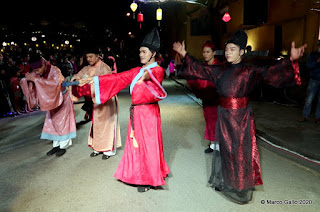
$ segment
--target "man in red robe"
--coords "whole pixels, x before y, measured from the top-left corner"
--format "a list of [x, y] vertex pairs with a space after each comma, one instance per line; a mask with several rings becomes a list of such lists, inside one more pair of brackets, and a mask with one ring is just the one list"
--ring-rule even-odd
[[140, 47], [140, 61], [144, 67], [137, 67], [130, 70], [116, 74], [100, 76], [80, 80], [80, 84], [90, 83], [94, 83], [95, 89], [95, 100], [97, 104], [102, 104], [107, 101], [131, 83], [130, 90], [132, 97], [132, 104], [130, 108], [130, 117], [128, 127], [126, 143], [123, 155], [118, 167], [114, 176], [123, 182], [130, 184], [137, 185], [138, 192], [143, 192], [148, 191], [151, 187], [155, 187], [165, 185], [164, 179], [170, 172], [167, 164], [164, 159], [161, 126], [160, 110], [158, 102], [166, 97], [166, 93], [161, 85], [164, 75], [164, 69], [158, 65], [155, 59], [156, 52], [160, 50], [160, 40], [158, 32], [156, 29], [147, 34]]
[[66, 153], [66, 148], [72, 145], [72, 141], [71, 139], [76, 137], [76, 121], [72, 102], [68, 93], [65, 87], [61, 87], [64, 80], [60, 70], [56, 67], [47, 62], [44, 58], [39, 55], [34, 55], [30, 60], [30, 68], [32, 69], [32, 73], [26, 73], [25, 78], [21, 79], [20, 84], [28, 104], [32, 108], [39, 104], [42, 111], [47, 111], [46, 117], [40, 139], [47, 139], [53, 141], [53, 148], [46, 154], [49, 156], [55, 154], [59, 157]]
[[276, 65], [263, 67], [247, 65], [242, 62], [242, 55], [244, 54], [247, 42], [247, 34], [243, 31], [239, 30], [227, 42], [225, 48], [225, 56], [228, 63], [220, 65], [208, 66], [199, 62], [186, 52], [184, 42], [175, 42], [172, 48], [176, 51], [184, 58], [182, 68], [179, 73], [180, 77], [188, 79], [203, 79], [212, 81], [216, 86], [219, 97], [218, 115], [216, 129], [215, 141], [219, 143], [219, 148], [213, 152], [212, 172], [209, 182], [219, 191], [231, 200], [239, 204], [245, 204], [251, 201], [253, 192], [255, 186], [263, 184], [261, 176], [261, 172], [259, 154], [256, 142], [254, 118], [252, 110], [249, 104], [249, 95], [253, 90], [257, 83], [265, 83], [275, 87], [293, 86], [300, 83], [299, 68], [297, 60], [302, 56], [306, 45], [299, 48], [295, 48], [295, 43], [292, 42], [290, 58], [279, 61]]

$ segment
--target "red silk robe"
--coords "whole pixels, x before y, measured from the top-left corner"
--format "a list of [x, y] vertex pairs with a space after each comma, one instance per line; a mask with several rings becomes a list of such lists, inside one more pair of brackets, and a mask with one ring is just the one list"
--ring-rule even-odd
[[[196, 96], [198, 98], [202, 100], [203, 110], [203, 112], [206, 124], [204, 136], [205, 139], [210, 141], [214, 141], [215, 139], [215, 130], [217, 119], [217, 101], [218, 97], [215, 86], [211, 81], [199, 79], [195, 79], [197, 80], [187, 80], [187, 82], [192, 91]], [[212, 64], [211, 65], [219, 64], [220, 63], [215, 57], [214, 60]]]
[[[253, 112], [250, 106], [241, 107], [237, 109], [239, 105], [235, 105], [230, 101], [230, 107], [218, 106], [218, 115], [216, 129], [215, 141], [220, 143], [220, 152], [213, 155], [212, 172], [209, 182], [226, 194], [229, 197], [243, 203], [250, 201], [252, 197], [252, 191], [254, 186], [263, 184], [261, 177], [261, 172], [259, 154], [256, 142], [255, 132], [255, 128]], [[263, 67], [246, 65], [243, 63], [236, 64], [210, 65], [204, 65], [200, 63], [188, 54], [186, 54], [179, 76], [186, 79], [203, 79], [212, 81], [216, 86], [219, 95], [221, 99], [242, 99], [247, 98], [254, 88], [257, 83], [264, 83], [276, 87], [284, 87], [293, 86], [300, 83], [298, 62], [294, 63], [289, 60], [283, 60], [272, 66], [267, 66]]]
[[76, 121], [73, 106], [73, 104], [68, 92], [62, 93], [66, 88], [62, 87], [61, 84], [64, 80], [60, 70], [56, 67], [51, 65], [48, 63], [46, 71], [42, 77], [36, 76], [34, 82], [27, 81], [25, 78], [21, 79], [20, 84], [27, 101], [28, 105], [32, 108], [39, 103], [41, 111], [47, 111], [45, 120], [41, 136], [41, 139], [45, 139], [57, 141], [62, 141], [76, 137]]
[[[167, 164], [164, 159], [161, 126], [160, 109], [157, 103], [160, 100], [151, 93], [150, 89], [156, 94], [163, 95], [160, 88], [155, 84], [153, 80], [150, 80], [135, 84], [132, 93], [132, 104], [135, 105], [133, 113], [134, 136], [137, 142], [138, 146], [136, 149], [131, 133], [132, 126], [131, 123], [132, 119], [130, 118], [129, 120], [126, 143], [123, 155], [114, 176], [121, 181], [129, 184], [158, 186], [165, 185], [164, 179], [170, 172]], [[142, 67], [137, 67], [128, 71], [116, 74], [100, 76], [94, 78], [98, 79], [98, 85], [95, 80], [95, 98], [103, 104], [115, 95], [120, 91], [128, 86], [139, 72]], [[164, 72], [163, 68], [160, 67], [150, 68], [153, 75], [159, 83], [162, 83]]]

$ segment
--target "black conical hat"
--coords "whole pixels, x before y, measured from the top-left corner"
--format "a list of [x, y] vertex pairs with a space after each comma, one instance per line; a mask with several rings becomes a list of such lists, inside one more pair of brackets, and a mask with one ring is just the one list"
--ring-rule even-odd
[[242, 30], [238, 30], [238, 31], [234, 33], [230, 39], [226, 42], [226, 44], [231, 43], [233, 43], [239, 46], [241, 50], [246, 48], [247, 40], [248, 38], [246, 33]]
[[152, 30], [146, 35], [140, 46], [141, 47], [146, 47], [153, 51], [158, 52], [159, 52], [160, 48], [160, 37], [157, 29], [155, 28]]

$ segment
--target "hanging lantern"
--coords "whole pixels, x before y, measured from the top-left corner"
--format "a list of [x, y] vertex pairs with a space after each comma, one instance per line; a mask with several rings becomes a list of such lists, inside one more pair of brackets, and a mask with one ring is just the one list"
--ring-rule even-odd
[[144, 15], [140, 12], [137, 16], [137, 20], [140, 24], [140, 30], [142, 28], [143, 16]]
[[133, 12], [133, 19], [135, 19], [135, 12], [137, 9], [138, 5], [134, 2], [132, 3], [131, 3], [130, 7]]
[[160, 28], [160, 22], [162, 19], [162, 9], [159, 7], [156, 11], [156, 18], [158, 21], [158, 25]]
[[225, 22], [229, 22], [231, 20], [231, 16], [230, 15], [227, 11], [222, 18], [223, 21]]

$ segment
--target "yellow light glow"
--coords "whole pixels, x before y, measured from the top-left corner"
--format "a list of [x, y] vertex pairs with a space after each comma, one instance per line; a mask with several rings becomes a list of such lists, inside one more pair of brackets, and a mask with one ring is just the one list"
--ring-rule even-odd
[[160, 8], [159, 7], [156, 11], [156, 19], [159, 21], [163, 20], [162, 19], [162, 9]]
[[138, 6], [134, 1], [130, 6], [131, 10], [134, 12], [135, 12]]

